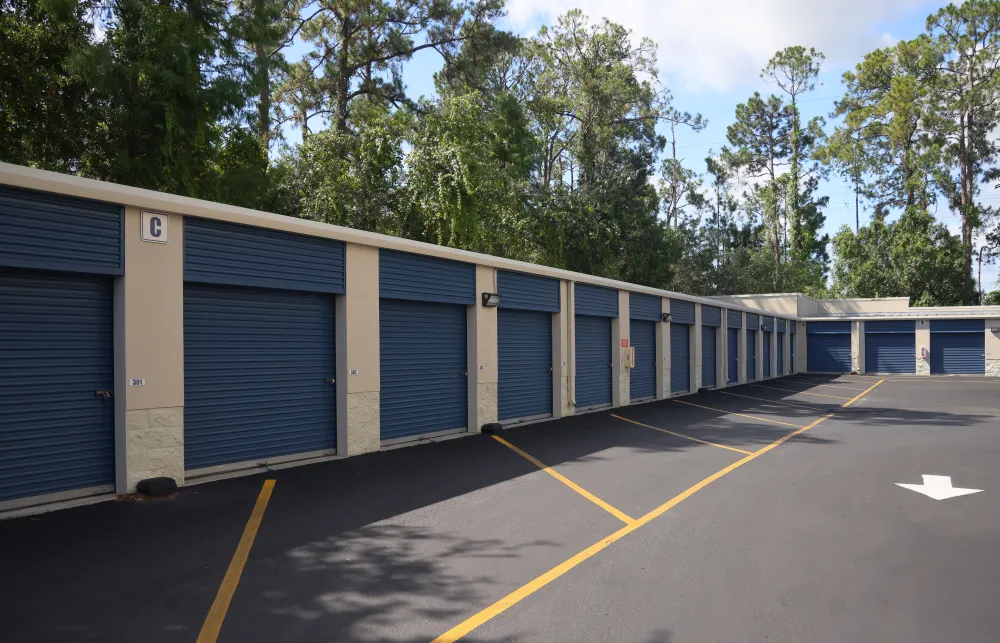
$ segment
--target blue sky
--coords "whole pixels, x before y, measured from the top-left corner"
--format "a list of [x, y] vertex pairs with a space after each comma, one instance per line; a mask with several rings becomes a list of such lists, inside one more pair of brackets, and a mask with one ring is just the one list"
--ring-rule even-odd
[[[704, 172], [704, 158], [710, 150], [718, 150], [726, 141], [726, 127], [732, 122], [735, 106], [757, 91], [768, 95], [775, 88], [759, 78], [759, 71], [776, 51], [791, 44], [817, 48], [828, 56], [817, 87], [800, 105], [804, 117], [827, 116], [842, 93], [841, 75], [870, 50], [921, 34], [927, 17], [945, 3], [920, 0], [840, 0], [832, 3], [813, 0], [714, 0], [710, 2], [690, 0], [508, 0], [507, 28], [526, 36], [570, 9], [579, 8], [594, 20], [604, 17], [629, 27], [637, 37], [650, 37], [659, 47], [660, 80], [673, 94], [675, 108], [704, 114], [709, 124], [701, 133], [681, 132], [677, 151], [689, 168]], [[854, 194], [850, 185], [835, 176], [821, 184], [818, 194], [830, 196], [825, 231], [833, 235], [843, 225], [855, 226]], [[404, 67], [404, 78], [412, 98], [434, 94], [433, 75], [440, 67], [440, 58], [431, 50], [419, 54]], [[997, 265], [983, 267], [983, 289], [992, 290], [997, 280]], [[937, 218], [957, 232], [959, 219], [942, 205], [937, 212]], [[1000, 193], [984, 192], [985, 202], [1000, 206]], [[861, 223], [868, 218], [862, 205]], [[289, 139], [298, 138], [290, 131]]]

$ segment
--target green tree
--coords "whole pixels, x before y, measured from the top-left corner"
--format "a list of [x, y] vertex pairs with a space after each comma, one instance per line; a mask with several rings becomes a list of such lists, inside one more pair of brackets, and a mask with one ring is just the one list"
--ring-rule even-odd
[[972, 260], [974, 236], [993, 211], [977, 200], [982, 180], [996, 177], [989, 167], [996, 161], [1000, 149], [992, 133], [1000, 124], [1000, 2], [993, 0], [970, 0], [958, 6], [949, 5], [927, 19], [927, 29], [938, 49], [937, 73], [932, 95], [933, 99], [931, 128], [947, 166], [936, 171], [937, 183], [953, 209], [962, 217], [962, 240], [965, 256], [965, 275], [962, 302], [970, 304], [973, 296]]
[[358, 133], [340, 133], [331, 129], [310, 136], [280, 158], [273, 169], [278, 211], [285, 214], [375, 232], [408, 237], [411, 225], [403, 168], [403, 143], [410, 127], [405, 114], [390, 114], [381, 109], [366, 116], [365, 125]]
[[[792, 254], [798, 258], [805, 259], [815, 252], [815, 230], [815, 222], [809, 222], [803, 230], [802, 196], [800, 192], [803, 170], [802, 166], [810, 157], [811, 149], [821, 132], [819, 119], [813, 119], [803, 131], [798, 106], [799, 96], [812, 91], [815, 87], [824, 55], [811, 48], [807, 51], [803, 46], [792, 46], [777, 52], [761, 73], [761, 78], [777, 85], [789, 98], [788, 166], [788, 207]], [[814, 216], [816, 207], [809, 212]]]
[[103, 40], [76, 58], [76, 69], [93, 83], [94, 99], [102, 119], [83, 156], [80, 169], [84, 174], [109, 181], [190, 196], [211, 198], [219, 193], [219, 175], [213, 169], [228, 141], [240, 137], [234, 132], [244, 120], [245, 90], [236, 59], [236, 45], [224, 30], [226, 5], [214, 0], [190, 0], [182, 3], [156, 0], [112, 0], [101, 13], [107, 29]]
[[412, 106], [402, 79], [402, 64], [420, 51], [434, 49], [448, 61], [457, 55], [463, 43], [471, 39], [493, 38], [498, 34], [492, 24], [502, 13], [502, 0], [308, 0], [301, 9], [302, 14], [308, 16], [298, 35], [311, 47], [302, 60], [290, 67], [288, 75], [277, 93], [277, 99], [291, 109], [291, 118], [307, 136], [311, 132], [313, 119], [329, 119], [337, 133], [346, 133], [349, 128], [352, 105], [359, 100], [387, 107]]
[[876, 212], [869, 224], [860, 228], [857, 235], [845, 226], [833, 239], [835, 257], [831, 290], [836, 297], [873, 297], [908, 296], [913, 306], [960, 305], [963, 296], [964, 264], [961, 240], [950, 232], [929, 214], [916, 208], [908, 209], [896, 222], [889, 222], [885, 210]]
[[1, 0], [0, 5], [0, 161], [70, 173], [78, 170], [79, 160], [88, 146], [99, 119], [92, 86], [72, 70], [72, 60], [91, 45], [92, 26], [86, 18], [92, 7], [89, 3], [63, 4], [33, 0]]

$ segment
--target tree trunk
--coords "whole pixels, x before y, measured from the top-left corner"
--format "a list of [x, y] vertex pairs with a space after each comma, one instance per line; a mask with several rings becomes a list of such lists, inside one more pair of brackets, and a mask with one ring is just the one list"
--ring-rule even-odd
[[973, 249], [972, 210], [972, 195], [973, 191], [972, 178], [974, 169], [971, 149], [972, 123], [972, 113], [964, 113], [960, 118], [960, 161], [962, 238], [965, 266], [963, 277], [963, 305], [971, 305], [972, 291], [972, 253]]
[[270, 73], [269, 60], [265, 47], [260, 43], [256, 43], [254, 46], [258, 78], [258, 135], [261, 147], [266, 156], [268, 152], [270, 143], [270, 130], [271, 124], [270, 120], [271, 100]]
[[348, 97], [350, 89], [350, 61], [349, 57], [350, 47], [350, 36], [351, 28], [349, 16], [345, 14], [342, 18], [338, 57], [338, 71], [336, 105], [336, 132], [342, 134], [348, 132]]

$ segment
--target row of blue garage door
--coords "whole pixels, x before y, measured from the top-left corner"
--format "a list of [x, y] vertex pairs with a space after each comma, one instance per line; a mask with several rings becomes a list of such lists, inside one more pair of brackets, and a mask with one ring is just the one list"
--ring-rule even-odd
[[[985, 370], [985, 320], [930, 320], [930, 374], [983, 374]], [[912, 320], [872, 320], [864, 323], [865, 359], [865, 371], [869, 373], [915, 373], [918, 348], [916, 344], [916, 322]], [[809, 371], [839, 373], [852, 371], [850, 322], [839, 322], [808, 322], [807, 327], [807, 355]]]

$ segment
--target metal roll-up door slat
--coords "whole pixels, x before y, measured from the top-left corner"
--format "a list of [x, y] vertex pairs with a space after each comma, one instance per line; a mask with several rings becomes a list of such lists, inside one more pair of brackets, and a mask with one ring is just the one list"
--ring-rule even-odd
[[783, 357], [784, 355], [784, 341], [785, 333], [779, 332], [777, 335], [777, 367], [779, 376], [783, 376], [785, 372]]
[[915, 322], [893, 320], [891, 321], [870, 321], [865, 323], [865, 369], [867, 373], [915, 374], [916, 370], [916, 347]]
[[739, 336], [739, 330], [734, 328], [729, 328], [727, 331], [727, 360], [728, 364], [727, 383], [734, 383], [738, 382], [739, 357], [739, 348], [738, 344]]
[[931, 374], [985, 374], [985, 333], [981, 330], [977, 332], [934, 332], [933, 326], [930, 337], [931, 344], [930, 353]]
[[746, 372], [747, 381], [756, 381], [757, 365], [757, 331], [748, 329], [746, 332], [746, 349], [747, 353]]
[[772, 352], [771, 349], [772, 331], [763, 331], [763, 376], [765, 379], [771, 377], [771, 356]]
[[707, 326], [702, 326], [702, 372], [701, 385], [705, 388], [715, 388], [717, 380], [716, 353], [716, 336], [715, 327]]
[[808, 322], [806, 326], [807, 342], [807, 371], [811, 373], [847, 373], [852, 371], [851, 340], [850, 322]]
[[630, 378], [630, 398], [633, 400], [656, 397], [656, 322], [633, 319], [630, 322], [630, 345], [635, 349], [635, 367], [631, 369]]
[[575, 401], [577, 409], [609, 406], [612, 402], [612, 318], [587, 315], [576, 315], [575, 343], [576, 355], [576, 368]]
[[334, 298], [329, 294], [194, 283], [184, 284], [184, 320], [185, 466], [187, 470], [302, 454], [333, 453], [336, 448], [336, 371]]
[[686, 324], [671, 323], [670, 331], [671, 335], [671, 378], [670, 389], [672, 394], [690, 392], [690, 353], [689, 332], [690, 326]]
[[110, 277], [0, 269], [0, 502], [55, 493], [98, 488], [109, 491], [115, 479], [115, 449], [114, 398], [97, 397], [96, 390], [113, 391], [114, 380], [113, 284]]
[[498, 403], [499, 419], [503, 421], [551, 416], [553, 403], [552, 376], [552, 316], [551, 312], [499, 308], [498, 313], [498, 366], [499, 370]]
[[381, 440], [393, 440], [446, 431], [465, 430], [468, 424], [467, 325], [466, 305], [389, 299], [380, 299], [380, 314], [381, 407], [380, 414]]

